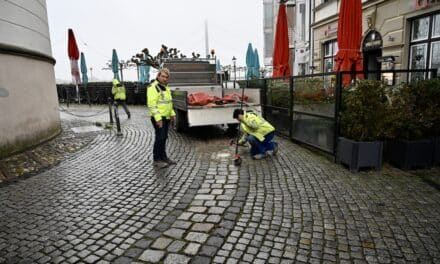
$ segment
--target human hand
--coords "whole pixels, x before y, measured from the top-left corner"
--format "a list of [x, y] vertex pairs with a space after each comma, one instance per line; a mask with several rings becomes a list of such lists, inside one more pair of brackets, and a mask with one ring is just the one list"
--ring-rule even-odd
[[163, 122], [164, 121], [160, 120], [156, 122], [156, 125], [160, 128], [164, 127], [163, 126]]

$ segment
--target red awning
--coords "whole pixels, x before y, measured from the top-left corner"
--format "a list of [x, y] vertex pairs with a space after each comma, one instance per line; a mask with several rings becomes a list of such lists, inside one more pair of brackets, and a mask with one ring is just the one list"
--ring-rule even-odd
[[290, 76], [289, 55], [289, 46], [288, 29], [286, 13], [286, 7], [284, 3], [280, 3], [276, 27], [274, 46], [273, 61], [273, 77], [286, 77]]
[[[362, 38], [362, 5], [361, 0], [341, 0], [338, 24], [337, 43], [338, 41], [338, 52], [335, 59], [335, 71], [362, 71], [362, 54], [360, 50]], [[350, 83], [351, 79], [354, 77], [349, 74], [343, 74], [343, 84], [344, 86]], [[359, 73], [358, 78], [363, 78]]]

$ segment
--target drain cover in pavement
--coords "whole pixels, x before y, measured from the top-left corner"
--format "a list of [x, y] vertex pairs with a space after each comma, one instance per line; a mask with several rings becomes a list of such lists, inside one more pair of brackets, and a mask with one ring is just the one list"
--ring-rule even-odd
[[80, 127], [76, 127], [70, 128], [76, 133], [80, 133], [91, 132], [100, 131], [104, 129], [96, 126], [82, 126]]

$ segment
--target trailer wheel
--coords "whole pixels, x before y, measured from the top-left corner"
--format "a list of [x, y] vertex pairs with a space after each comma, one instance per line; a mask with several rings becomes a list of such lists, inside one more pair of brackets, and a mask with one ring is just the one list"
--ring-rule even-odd
[[188, 127], [187, 116], [185, 111], [181, 110], [176, 110], [176, 122], [175, 127], [177, 132], [182, 132], [186, 131]]

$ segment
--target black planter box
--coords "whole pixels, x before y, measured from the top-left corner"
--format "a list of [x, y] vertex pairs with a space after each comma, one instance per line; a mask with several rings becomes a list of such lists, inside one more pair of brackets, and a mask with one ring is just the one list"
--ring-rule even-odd
[[433, 165], [440, 165], [440, 137], [438, 137], [433, 139], [434, 145], [434, 152], [433, 161]]
[[342, 137], [339, 137], [337, 155], [337, 161], [343, 164], [347, 164], [351, 172], [357, 172], [361, 168], [369, 167], [368, 168], [373, 167], [379, 171], [382, 165], [383, 147], [383, 141], [359, 142]]
[[421, 140], [395, 140], [387, 142], [387, 160], [392, 164], [402, 169], [407, 170], [415, 168], [431, 167], [433, 163], [434, 151], [434, 147], [433, 140], [429, 139], [425, 139]]

